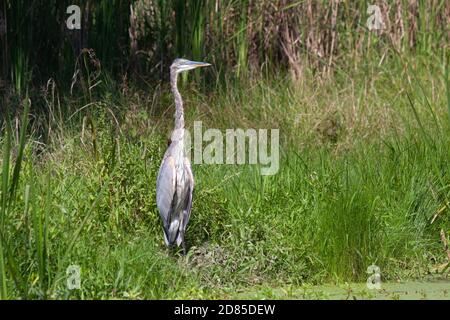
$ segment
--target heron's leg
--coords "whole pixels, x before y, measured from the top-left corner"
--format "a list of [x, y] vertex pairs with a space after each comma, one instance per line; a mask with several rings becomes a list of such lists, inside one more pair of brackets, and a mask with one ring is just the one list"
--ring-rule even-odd
[[182, 243], [183, 255], [186, 256], [187, 252], [186, 248], [186, 244], [184, 240], [184, 235], [183, 238]]

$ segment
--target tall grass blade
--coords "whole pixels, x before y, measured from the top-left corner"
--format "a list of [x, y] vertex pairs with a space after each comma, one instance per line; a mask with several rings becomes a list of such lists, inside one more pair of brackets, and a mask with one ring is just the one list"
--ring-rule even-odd
[[26, 135], [28, 124], [28, 114], [30, 107], [30, 101], [27, 97], [24, 101], [24, 109], [21, 121], [20, 135], [19, 142], [18, 151], [13, 171], [11, 184], [10, 189], [10, 201], [12, 201], [14, 197], [19, 180], [23, 157], [24, 150], [26, 142]]
[[0, 286], [0, 299], [6, 299], [8, 291], [7, 290], [6, 267], [5, 254], [4, 250], [7, 244], [6, 244], [4, 236], [5, 224], [5, 217], [7, 213], [8, 185], [9, 180], [10, 160], [11, 139], [10, 126], [8, 121], [6, 127], [6, 133], [3, 140], [3, 153], [2, 174], [1, 197], [0, 220]]
[[449, 67], [450, 61], [450, 57], [447, 57], [445, 72], [445, 77], [446, 91], [447, 103], [447, 107], [449, 119], [450, 121], [450, 70], [450, 65]]
[[46, 237], [47, 229], [47, 221], [46, 216], [48, 195], [50, 191], [49, 184], [49, 179], [47, 179], [47, 188], [46, 192], [47, 196], [42, 200], [46, 202], [43, 206], [38, 206], [36, 200], [35, 189], [30, 189], [32, 202], [31, 213], [32, 220], [34, 233], [35, 245], [39, 278], [39, 283], [42, 295], [46, 298], [47, 290], [47, 245]]

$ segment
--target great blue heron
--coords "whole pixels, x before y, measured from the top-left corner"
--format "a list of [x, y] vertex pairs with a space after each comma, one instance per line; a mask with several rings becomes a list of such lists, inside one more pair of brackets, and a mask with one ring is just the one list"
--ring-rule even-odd
[[157, 180], [156, 192], [157, 204], [163, 223], [164, 239], [167, 246], [172, 247], [176, 244], [178, 246], [182, 245], [183, 253], [186, 254], [185, 235], [186, 227], [190, 217], [194, 184], [194, 180], [191, 167], [189, 160], [184, 153], [184, 112], [182, 99], [177, 87], [177, 79], [180, 72], [194, 69], [199, 67], [210, 66], [210, 64], [203, 62], [190, 61], [185, 59], [175, 59], [170, 68], [170, 75], [171, 89], [175, 99], [175, 128], [171, 136], [171, 141], [162, 161]]

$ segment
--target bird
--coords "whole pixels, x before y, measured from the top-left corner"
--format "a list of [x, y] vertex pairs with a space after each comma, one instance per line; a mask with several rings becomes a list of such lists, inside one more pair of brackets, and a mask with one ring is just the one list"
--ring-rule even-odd
[[186, 255], [185, 231], [190, 218], [192, 206], [194, 186], [194, 178], [190, 162], [184, 151], [184, 139], [185, 127], [183, 103], [182, 98], [177, 86], [178, 75], [182, 72], [195, 69], [201, 67], [206, 67], [212, 65], [205, 62], [191, 61], [186, 59], [176, 58], [170, 67], [170, 79], [171, 89], [175, 102], [174, 129], [171, 134], [170, 143], [164, 155], [159, 171], [156, 184], [156, 199], [157, 205], [163, 224], [163, 231], [165, 244], [170, 248], [182, 246], [183, 254]]

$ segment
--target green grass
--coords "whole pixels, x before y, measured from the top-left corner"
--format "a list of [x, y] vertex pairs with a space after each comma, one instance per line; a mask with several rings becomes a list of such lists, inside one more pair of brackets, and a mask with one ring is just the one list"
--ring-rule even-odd
[[[275, 176], [261, 176], [258, 166], [194, 165], [196, 184], [192, 217], [186, 236], [190, 249], [187, 257], [168, 252], [164, 246], [160, 221], [155, 202], [155, 180], [172, 122], [173, 102], [167, 93], [160, 98], [138, 91], [126, 96], [110, 93], [109, 88], [95, 89], [86, 108], [84, 99], [62, 98], [63, 107], [57, 105], [54, 99], [46, 99], [47, 107], [55, 114], [61, 114], [59, 108], [73, 111], [55, 118], [48, 123], [36, 119], [26, 131], [27, 117], [22, 116], [19, 133], [8, 123], [1, 138], [1, 167], [0, 288], [1, 298], [201, 298], [236, 297], [235, 292], [250, 292], [255, 287], [297, 287], [309, 284], [340, 283], [367, 280], [367, 266], [374, 264], [380, 266], [383, 281], [422, 277], [429, 269], [446, 261], [439, 235], [441, 229], [449, 233], [450, 140], [448, 114], [448, 68], [439, 66], [439, 61], [401, 61], [391, 57], [383, 67], [368, 66], [348, 73], [338, 72], [330, 80], [307, 76], [302, 84], [293, 84], [281, 75], [269, 79], [229, 84], [205, 95], [193, 88], [183, 88], [189, 127], [196, 120], [204, 120], [204, 127], [231, 128], [280, 128], [281, 148], [280, 170]], [[68, 290], [66, 269], [71, 265], [81, 266], [81, 290]], [[40, 132], [46, 132], [48, 142], [44, 146], [40, 141]], [[24, 100], [22, 115], [26, 115], [30, 103]], [[263, 295], [271, 298], [270, 290]]]
[[[195, 1], [80, 1], [87, 33], [63, 32], [67, 7], [73, 1], [38, 1], [25, 11], [26, 1], [3, 0], [7, 36], [2, 38], [0, 80], [0, 299], [25, 298], [231, 298], [259, 290], [262, 297], [277, 298], [279, 288], [295, 298], [297, 289], [319, 284], [366, 282], [368, 265], [377, 264], [385, 281], [423, 277], [448, 263], [440, 238], [441, 229], [448, 238], [450, 230], [450, 75], [447, 24], [448, 2], [398, 1], [388, 7], [391, 29], [378, 34], [366, 31], [367, 1], [342, 1], [337, 8], [335, 26], [331, 21], [334, 5], [329, 1], [318, 2], [309, 10], [309, 2]], [[210, 62], [214, 66], [180, 78], [188, 128], [196, 121], [203, 120], [203, 128], [280, 128], [281, 160], [279, 172], [273, 176], [261, 176], [258, 166], [194, 165], [196, 184], [193, 212], [186, 237], [190, 248], [187, 258], [167, 251], [163, 243], [161, 224], [155, 202], [155, 180], [173, 122], [173, 102], [167, 82], [167, 68], [175, 56]], [[72, 265], [81, 266], [81, 290], [69, 290], [67, 268]], [[136, 56], [131, 52], [130, 27], [137, 41]], [[137, 17], [134, 26], [130, 26], [131, 2]], [[297, 67], [302, 75], [294, 81], [289, 75]], [[78, 52], [80, 43], [95, 51]], [[40, 23], [29, 24], [38, 17], [45, 17]]]

